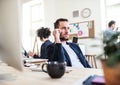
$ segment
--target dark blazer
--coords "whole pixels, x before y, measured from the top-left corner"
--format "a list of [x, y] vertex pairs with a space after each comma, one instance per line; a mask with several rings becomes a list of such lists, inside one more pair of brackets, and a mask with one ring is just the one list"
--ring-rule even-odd
[[[53, 44], [55, 43], [48, 45], [47, 50], [48, 60], [51, 61], [55, 61], [62, 62], [66, 61], [67, 65], [67, 66], [71, 66], [72, 65], [71, 62], [70, 58], [68, 54], [64, 48], [63, 47], [61, 43], [59, 43]], [[83, 55], [82, 51], [81, 50], [77, 44], [73, 43], [68, 43], [67, 41], [67, 44], [71, 47], [78, 57], [79, 61], [81, 62], [84, 67], [89, 68], [90, 68], [90, 66], [87, 61]]]
[[40, 49], [41, 53], [40, 51], [40, 57], [37, 55], [32, 56], [35, 58], [48, 59], [46, 49], [49, 44], [53, 44], [52, 43], [50, 40], [46, 40], [41, 46], [41, 51]]

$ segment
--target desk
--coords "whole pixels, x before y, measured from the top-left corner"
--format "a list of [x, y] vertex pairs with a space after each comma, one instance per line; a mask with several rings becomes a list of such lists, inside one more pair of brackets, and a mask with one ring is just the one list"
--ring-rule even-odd
[[9, 67], [6, 65], [2, 66], [4, 65], [0, 65], [0, 73], [10, 73], [17, 76], [15, 79], [16, 80], [5, 81], [1, 83], [0, 81], [0, 85], [51, 85], [49, 84], [54, 85], [82, 85], [79, 83], [81, 79], [82, 79], [86, 76], [97, 74], [101, 74], [102, 75], [103, 73], [101, 69], [95, 69], [91, 68], [93, 69], [87, 68], [82, 69], [78, 68], [70, 68], [72, 67], [66, 68], [72, 70], [72, 71], [68, 73], [64, 73], [66, 74], [61, 78], [57, 79], [51, 79], [48, 74], [47, 74], [43, 72], [33, 72], [29, 69], [28, 68], [24, 68], [24, 71], [22, 72], [20, 72], [11, 67]]

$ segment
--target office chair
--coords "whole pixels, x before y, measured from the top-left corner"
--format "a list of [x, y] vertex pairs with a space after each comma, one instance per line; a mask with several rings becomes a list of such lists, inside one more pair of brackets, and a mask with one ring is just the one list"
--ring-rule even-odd
[[92, 68], [97, 68], [97, 66], [95, 56], [97, 55], [85, 55], [86, 59]]

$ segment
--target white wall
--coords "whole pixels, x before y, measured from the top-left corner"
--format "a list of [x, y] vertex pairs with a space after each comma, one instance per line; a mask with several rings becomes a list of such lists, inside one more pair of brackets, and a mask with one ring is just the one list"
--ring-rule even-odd
[[45, 16], [45, 24], [47, 27], [51, 27], [53, 30], [53, 23], [55, 19], [56, 15], [56, 11], [55, 10], [56, 8], [55, 3], [56, 5], [55, 0], [44, 0], [44, 8], [45, 12], [44, 10], [45, 14], [44, 12]]
[[[116, 22], [116, 27], [118, 27], [120, 27], [120, 20], [119, 16], [120, 18], [120, 10], [119, 12], [120, 8], [120, 2], [119, 4], [113, 5], [111, 5], [107, 6], [107, 23], [111, 20], [115, 20]], [[120, 28], [119, 28], [119, 32], [120, 30]]]
[[114, 5], [120, 3], [120, 0], [106, 0], [106, 5], [109, 6]]
[[[104, 5], [104, 0], [45, 0], [45, 21], [46, 19], [45, 25], [50, 26], [53, 30], [53, 24], [57, 18], [62, 18], [60, 17], [68, 18], [70, 23], [76, 22], [80, 22], [85, 21], [94, 20], [95, 22], [95, 38], [99, 38], [103, 36], [101, 36], [102, 28], [105, 27], [103, 22], [102, 24], [102, 21], [106, 21], [104, 19], [105, 15], [104, 13], [100, 13], [102, 12], [101, 7], [103, 7], [102, 9], [104, 9], [104, 7], [105, 3]], [[96, 45], [101, 45], [101, 41], [100, 40], [88, 39], [79, 39], [79, 43], [84, 43], [86, 46], [86, 53], [97, 54], [101, 52], [102, 50], [101, 51], [100, 47], [96, 47], [92, 48], [94, 47], [91, 48], [91, 45], [98, 44]], [[76, 10], [79, 10], [80, 13], [82, 9], [84, 9], [85, 8], [90, 8], [92, 12], [92, 15], [88, 18], [83, 18], [80, 16], [76, 18], [73, 18], [72, 16], [72, 12]]]
[[[102, 37], [102, 31], [105, 27], [106, 29], [105, 10], [105, 5], [104, 0], [44, 0], [45, 18], [45, 26], [50, 27], [52, 31], [54, 29], [53, 24], [57, 18], [64, 17], [64, 18], [68, 18], [70, 23], [77, 22], [81, 22], [85, 21], [94, 20], [95, 22], [95, 38], [98, 38]], [[98, 45], [96, 46], [100, 45], [101, 47], [101, 43], [102, 43], [99, 39], [95, 40], [96, 39], [92, 39], [88, 38], [90, 39], [79, 39], [79, 43], [82, 43], [86, 45], [86, 53], [97, 54], [101, 52], [102, 51], [100, 47], [95, 47], [91, 47], [91, 45]], [[71, 17], [74, 15], [72, 15], [73, 11], [78, 10], [80, 14], [80, 12], [85, 8], [90, 8], [92, 12], [92, 15], [88, 18], [83, 18], [80, 16], [75, 18]], [[24, 3], [30, 0], [22, 0], [23, 2]], [[53, 36], [49, 39], [53, 40]]]

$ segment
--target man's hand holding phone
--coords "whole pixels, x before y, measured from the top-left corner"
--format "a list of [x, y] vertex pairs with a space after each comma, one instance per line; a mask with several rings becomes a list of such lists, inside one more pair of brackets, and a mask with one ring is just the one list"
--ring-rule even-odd
[[53, 35], [55, 39], [55, 43], [61, 43], [60, 38], [60, 29], [56, 29], [53, 31]]

